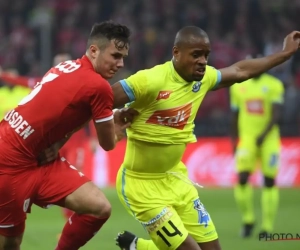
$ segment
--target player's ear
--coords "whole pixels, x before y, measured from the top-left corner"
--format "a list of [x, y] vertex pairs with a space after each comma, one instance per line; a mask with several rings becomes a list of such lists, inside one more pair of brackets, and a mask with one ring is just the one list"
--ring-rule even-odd
[[178, 59], [179, 55], [179, 51], [177, 47], [175, 46], [174, 46], [172, 51], [173, 53], [173, 57], [176, 59], [174, 60]]
[[98, 53], [99, 53], [99, 48], [95, 45], [92, 44], [91, 46], [90, 44], [89, 51], [92, 58], [96, 58]]

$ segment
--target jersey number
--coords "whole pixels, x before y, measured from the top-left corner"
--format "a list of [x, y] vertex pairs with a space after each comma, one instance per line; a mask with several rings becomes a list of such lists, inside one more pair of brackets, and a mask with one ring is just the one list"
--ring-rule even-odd
[[[49, 72], [49, 73], [44, 76], [41, 82], [38, 83], [35, 87], [30, 94], [25, 97], [20, 101], [19, 105], [23, 105], [27, 103], [33, 99], [39, 92], [44, 84], [53, 80], [59, 76], [59, 74]], [[80, 64], [76, 64], [76, 62], [70, 60], [61, 63], [54, 67], [54, 69], [56, 69], [61, 73], [69, 73], [73, 72], [79, 68], [80, 68], [81, 65]]]
[[166, 236], [171, 237], [173, 237], [177, 235], [182, 236], [182, 234], [178, 229], [173, 223], [172, 221], [168, 221], [168, 224], [171, 226], [174, 231], [172, 232], [168, 231], [168, 229], [164, 226], [159, 230], [157, 231], [157, 235], [163, 240], [168, 247], [172, 246], [171, 245], [171, 244], [166, 238], [161, 231], [162, 230]]

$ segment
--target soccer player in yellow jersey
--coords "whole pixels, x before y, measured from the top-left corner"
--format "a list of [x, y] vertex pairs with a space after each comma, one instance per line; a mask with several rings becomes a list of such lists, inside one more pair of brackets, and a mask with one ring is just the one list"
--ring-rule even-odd
[[[272, 232], [279, 199], [279, 193], [275, 183], [275, 178], [278, 172], [280, 148], [280, 135], [279, 128], [277, 124], [280, 117], [280, 109], [283, 102], [283, 96], [284, 92], [283, 83], [278, 79], [266, 73], [239, 84], [233, 85], [230, 89], [230, 98], [231, 108], [233, 112], [232, 127], [232, 140], [236, 158], [236, 164], [238, 175], [238, 183], [235, 188], [234, 193], [237, 204], [242, 214], [243, 227], [241, 234], [242, 237], [249, 237], [252, 232], [255, 220], [252, 196], [253, 191], [251, 186], [248, 182], [249, 176], [255, 171], [256, 165], [256, 160], [260, 159], [261, 170], [264, 177], [264, 186], [261, 199], [262, 211], [262, 220], [261, 233], [265, 234]], [[236, 139], [239, 138], [239, 143]]]
[[130, 103], [128, 106], [140, 112], [133, 120], [131, 127], [127, 130], [128, 138], [125, 157], [117, 177], [116, 186], [119, 197], [124, 206], [143, 226], [150, 236], [151, 240], [141, 239], [126, 231], [119, 234], [116, 240], [122, 250], [176, 250], [221, 250], [217, 233], [211, 218], [199, 198], [197, 190], [188, 177], [187, 169], [181, 160], [187, 144], [197, 141], [193, 133], [195, 116], [205, 95], [208, 91], [230, 86], [237, 82], [242, 82], [275, 66], [289, 59], [298, 49], [300, 32], [294, 32], [287, 36], [282, 51], [263, 58], [240, 61], [227, 68], [218, 70], [207, 65], [210, 49], [210, 44], [207, 34], [198, 27], [188, 26], [183, 28], [177, 33], [174, 44], [172, 60], [147, 70], [142, 70], [124, 80], [119, 81], [113, 85], [115, 107], [120, 107], [126, 103]]

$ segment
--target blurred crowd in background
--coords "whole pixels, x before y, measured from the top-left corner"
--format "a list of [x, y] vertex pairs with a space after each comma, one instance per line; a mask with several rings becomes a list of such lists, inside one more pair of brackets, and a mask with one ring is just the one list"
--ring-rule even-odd
[[[117, 22], [128, 25], [132, 31], [131, 45], [129, 57], [125, 60], [125, 68], [112, 79], [112, 83], [130, 75], [140, 69], [148, 68], [171, 59], [173, 42], [177, 30], [186, 25], [195, 25], [204, 29], [210, 37], [212, 52], [208, 63], [217, 68], [225, 67], [252, 54], [266, 55], [281, 50], [284, 37], [293, 30], [300, 30], [300, 0], [294, 0], [150, 0], [12, 0], [0, 0], [0, 65], [3, 70], [12, 70], [19, 75], [34, 76], [41, 76], [52, 66], [52, 57], [58, 53], [68, 53], [75, 59], [82, 56], [86, 49], [86, 41], [93, 23], [110, 19]], [[285, 87], [285, 102], [283, 116], [281, 120], [281, 130], [283, 136], [300, 136], [300, 51], [294, 58], [272, 70], [271, 73], [281, 79]], [[195, 132], [198, 136], [228, 136], [230, 115], [228, 89], [223, 89], [208, 94], [198, 114]]]

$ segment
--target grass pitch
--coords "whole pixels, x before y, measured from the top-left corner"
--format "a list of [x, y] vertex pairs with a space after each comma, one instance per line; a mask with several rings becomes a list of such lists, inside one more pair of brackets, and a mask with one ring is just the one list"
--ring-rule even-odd
[[[258, 236], [260, 221], [260, 189], [255, 190], [255, 210], [257, 217], [255, 232], [252, 238], [244, 240], [239, 237], [240, 225], [241, 225], [240, 216], [238, 212], [234, 201], [232, 189], [200, 189], [200, 199], [205, 205], [215, 223], [223, 250], [300, 250], [300, 241], [277, 241], [273, 242], [267, 241], [259, 241]], [[52, 250], [56, 247], [57, 236], [60, 232], [64, 224], [64, 220], [60, 208], [55, 207], [45, 210], [38, 207], [32, 207], [32, 214], [28, 215], [26, 230], [21, 248], [23, 250]], [[112, 216], [99, 233], [87, 244], [81, 249], [90, 250], [115, 250], [120, 249], [114, 244], [114, 239], [118, 231], [125, 229], [131, 231], [139, 236], [148, 238], [142, 226], [129, 215], [122, 206], [114, 189], [103, 190], [112, 204], [113, 211]], [[275, 229], [276, 233], [283, 233], [300, 234], [300, 189], [280, 189], [280, 205], [277, 217]]]

